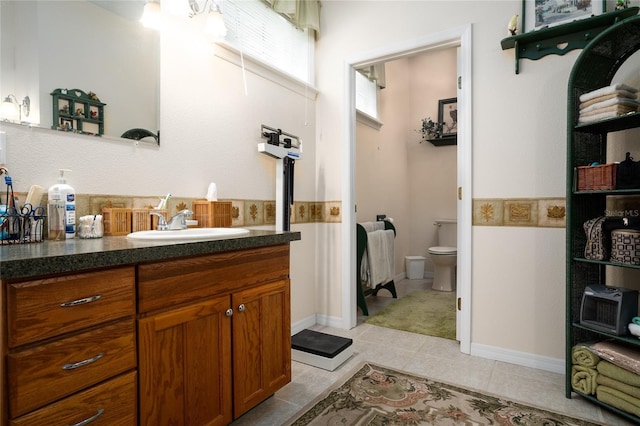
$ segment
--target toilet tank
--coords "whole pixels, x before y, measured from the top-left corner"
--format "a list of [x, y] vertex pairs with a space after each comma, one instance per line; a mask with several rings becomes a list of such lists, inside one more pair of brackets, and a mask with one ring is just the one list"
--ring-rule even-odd
[[439, 219], [435, 221], [437, 227], [438, 245], [440, 246], [453, 247], [457, 247], [457, 219]]

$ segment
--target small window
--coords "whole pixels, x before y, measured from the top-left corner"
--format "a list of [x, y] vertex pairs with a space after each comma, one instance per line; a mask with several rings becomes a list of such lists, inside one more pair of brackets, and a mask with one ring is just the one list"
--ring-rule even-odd
[[223, 4], [223, 14], [227, 32], [225, 41], [234, 48], [251, 57], [309, 84], [313, 85], [313, 66], [314, 46], [313, 39], [308, 30], [296, 29], [294, 25], [263, 2], [259, 0], [225, 0]]
[[378, 119], [377, 100], [377, 85], [375, 81], [372, 81], [360, 72], [356, 72], [355, 86], [356, 102], [356, 109], [365, 114], [371, 117]]

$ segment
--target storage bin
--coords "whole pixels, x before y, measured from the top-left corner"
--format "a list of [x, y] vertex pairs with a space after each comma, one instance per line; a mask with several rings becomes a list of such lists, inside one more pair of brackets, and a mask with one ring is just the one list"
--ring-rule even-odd
[[609, 164], [592, 166], [581, 166], [577, 167], [577, 187], [578, 191], [597, 190], [608, 190], [615, 189], [616, 187], [617, 164], [613, 163]]
[[104, 226], [104, 236], [120, 236], [129, 234], [131, 231], [132, 222], [131, 217], [132, 213], [130, 208], [103, 208], [102, 210]]
[[232, 202], [198, 200], [192, 202], [193, 219], [198, 220], [198, 226], [203, 228], [222, 227], [230, 227], [232, 223], [231, 210]]
[[424, 277], [425, 257], [419, 256], [405, 256], [406, 265], [407, 277], [409, 279], [423, 279]]
[[640, 230], [618, 229], [611, 231], [611, 254], [610, 261], [612, 262], [636, 265], [640, 264]]

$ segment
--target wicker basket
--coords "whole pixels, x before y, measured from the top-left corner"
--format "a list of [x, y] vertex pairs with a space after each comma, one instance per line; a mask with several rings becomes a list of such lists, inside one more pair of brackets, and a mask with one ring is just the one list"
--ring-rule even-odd
[[610, 190], [616, 188], [616, 180], [617, 164], [613, 163], [609, 164], [592, 166], [581, 166], [577, 167], [577, 187], [578, 191], [598, 190]]
[[192, 202], [193, 219], [198, 220], [198, 227], [230, 227], [232, 223], [231, 210], [232, 202], [198, 200]]
[[120, 236], [130, 234], [132, 223], [131, 218], [132, 212], [130, 208], [103, 208], [102, 210], [104, 226], [104, 236]]

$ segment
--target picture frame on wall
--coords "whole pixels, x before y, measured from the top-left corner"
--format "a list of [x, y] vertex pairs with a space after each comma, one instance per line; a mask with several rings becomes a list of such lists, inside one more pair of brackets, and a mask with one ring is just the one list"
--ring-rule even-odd
[[570, 22], [586, 18], [604, 13], [605, 9], [605, 0], [523, 0], [522, 13], [523, 33], [529, 32]]
[[451, 137], [457, 135], [457, 122], [458, 124], [457, 115], [458, 111], [457, 106], [457, 98], [453, 98], [443, 99], [439, 100], [438, 115], [438, 122], [443, 124], [442, 137]]

